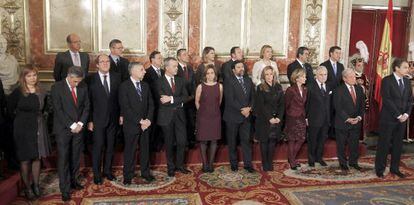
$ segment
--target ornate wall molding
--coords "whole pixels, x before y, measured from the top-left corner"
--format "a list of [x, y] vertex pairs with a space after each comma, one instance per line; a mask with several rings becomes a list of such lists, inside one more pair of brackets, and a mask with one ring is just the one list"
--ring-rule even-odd
[[15, 56], [17, 60], [20, 64], [27, 64], [30, 58], [30, 55], [28, 47], [29, 41], [29, 35], [25, 34], [28, 32], [28, 25], [27, 21], [28, 11], [28, 4], [27, 0], [0, 0], [1, 29], [1, 33], [7, 40], [8, 45], [7, 52]]
[[176, 56], [176, 51], [181, 48], [188, 48], [188, 6], [188, 0], [161, 0], [159, 7], [159, 34], [158, 43], [159, 51], [165, 56], [169, 56], [171, 57]]
[[349, 59], [349, 50], [350, 44], [349, 46], [350, 36], [351, 23], [352, 11], [352, 1], [342, 0], [340, 0], [340, 7], [339, 11], [341, 11], [338, 21], [338, 43], [337, 43], [342, 49], [342, 63], [343, 63], [345, 67], [347, 67]]
[[324, 42], [326, 34], [326, 20], [327, 0], [302, 0], [301, 33], [301, 41], [300, 45], [304, 45], [310, 49], [309, 63], [310, 63], [314, 66], [319, 65], [323, 60], [324, 56], [325, 42]]

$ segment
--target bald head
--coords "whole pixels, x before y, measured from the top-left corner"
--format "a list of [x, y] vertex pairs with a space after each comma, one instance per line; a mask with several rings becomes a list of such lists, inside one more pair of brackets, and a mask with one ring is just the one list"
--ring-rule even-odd
[[79, 51], [81, 47], [81, 42], [80, 38], [77, 34], [73, 33], [71, 34], [70, 34], [66, 37], [66, 41], [68, 45], [68, 47], [71, 51], [75, 52], [79, 52]]

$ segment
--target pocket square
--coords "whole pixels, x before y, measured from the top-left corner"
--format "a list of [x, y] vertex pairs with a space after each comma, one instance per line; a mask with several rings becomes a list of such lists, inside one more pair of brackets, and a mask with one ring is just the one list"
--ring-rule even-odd
[[329, 94], [330, 96], [332, 93], [332, 91], [330, 91]]

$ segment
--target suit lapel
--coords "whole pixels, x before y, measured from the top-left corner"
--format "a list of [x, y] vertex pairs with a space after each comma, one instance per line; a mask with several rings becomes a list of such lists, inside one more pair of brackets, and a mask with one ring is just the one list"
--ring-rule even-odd
[[74, 66], [74, 61], [73, 63], [72, 57], [69, 50], [68, 50], [65, 55], [66, 55], [66, 57], [69, 63], [73, 66]]
[[[70, 89], [66, 82], [66, 80], [64, 80], [63, 87], [64, 85], [63, 93], [64, 91], [64, 95], [73, 107], [76, 111], [77, 109], [77, 107], [72, 96], [71, 90]], [[79, 95], [79, 89], [77, 89], [77, 98]], [[78, 97], [78, 101], [79, 103], [79, 99]]]
[[[395, 75], [394, 77], [392, 73], [392, 83], [394, 87], [394, 89], [396, 89], [401, 97], [403, 95], [404, 94], [400, 92], [400, 90], [397, 79], [396, 80]], [[404, 91], [402, 92], [405, 92], [405, 86], [407, 85], [404, 85]]]

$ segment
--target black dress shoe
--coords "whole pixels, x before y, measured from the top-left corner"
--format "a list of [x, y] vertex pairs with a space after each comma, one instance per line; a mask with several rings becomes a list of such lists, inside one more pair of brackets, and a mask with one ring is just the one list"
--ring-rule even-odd
[[80, 190], [84, 189], [84, 186], [83, 186], [77, 182], [73, 182], [75, 183], [71, 183], [71, 188], [76, 190]]
[[93, 181], [95, 185], [102, 185], [102, 178], [100, 177], [95, 177], [95, 175]]
[[340, 167], [340, 169], [344, 171], [348, 171], [349, 169], [350, 168], [346, 165], [341, 164]]
[[116, 179], [116, 177], [112, 174], [105, 174], [104, 177], [110, 181], [115, 181]]
[[69, 193], [65, 192], [66, 193], [62, 193], [62, 201], [66, 202], [71, 200], [71, 197]]
[[214, 171], [214, 167], [213, 166], [209, 166], [207, 171], [210, 173], [213, 173]]
[[179, 168], [177, 168], [176, 171], [177, 171], [184, 174], [190, 174], [191, 172], [191, 171], [183, 167]]
[[397, 172], [389, 172], [399, 177], [400, 178], [405, 178], [406, 176], [402, 173], [399, 171], [395, 171]]
[[301, 165], [302, 164], [298, 163], [297, 162], [296, 167], [301, 167]]
[[290, 166], [290, 169], [293, 170], [297, 170], [297, 166]]
[[231, 171], [235, 172], [238, 171], [238, 166], [236, 165], [231, 165]]
[[123, 181], [123, 185], [124, 185], [126, 186], [131, 185], [131, 179], [124, 179]]
[[174, 177], [175, 175], [175, 171], [173, 170], [168, 170], [167, 173], [169, 177]]
[[315, 165], [315, 163], [314, 162], [310, 162], [308, 163], [309, 167], [314, 167]]
[[376, 174], [378, 178], [384, 178], [384, 174], [383, 173], [379, 173], [377, 172]]
[[33, 193], [37, 198], [41, 197], [41, 194], [39, 185], [32, 184], [31, 186]]
[[33, 201], [31, 200], [35, 199], [35, 197], [31, 189], [26, 188], [26, 189], [23, 190], [25, 197], [28, 201]]
[[256, 172], [256, 170], [252, 167], [246, 167], [244, 168], [247, 172], [252, 173]]
[[357, 170], [360, 171], [362, 170], [362, 166], [361, 168], [358, 164], [353, 164], [355, 165], [350, 165], [350, 167], [352, 167]]
[[321, 160], [317, 162], [322, 166], [327, 166], [327, 163], [325, 161]]
[[143, 175], [145, 176], [140, 176], [147, 182], [151, 182], [155, 181], [155, 177], [151, 175]]

